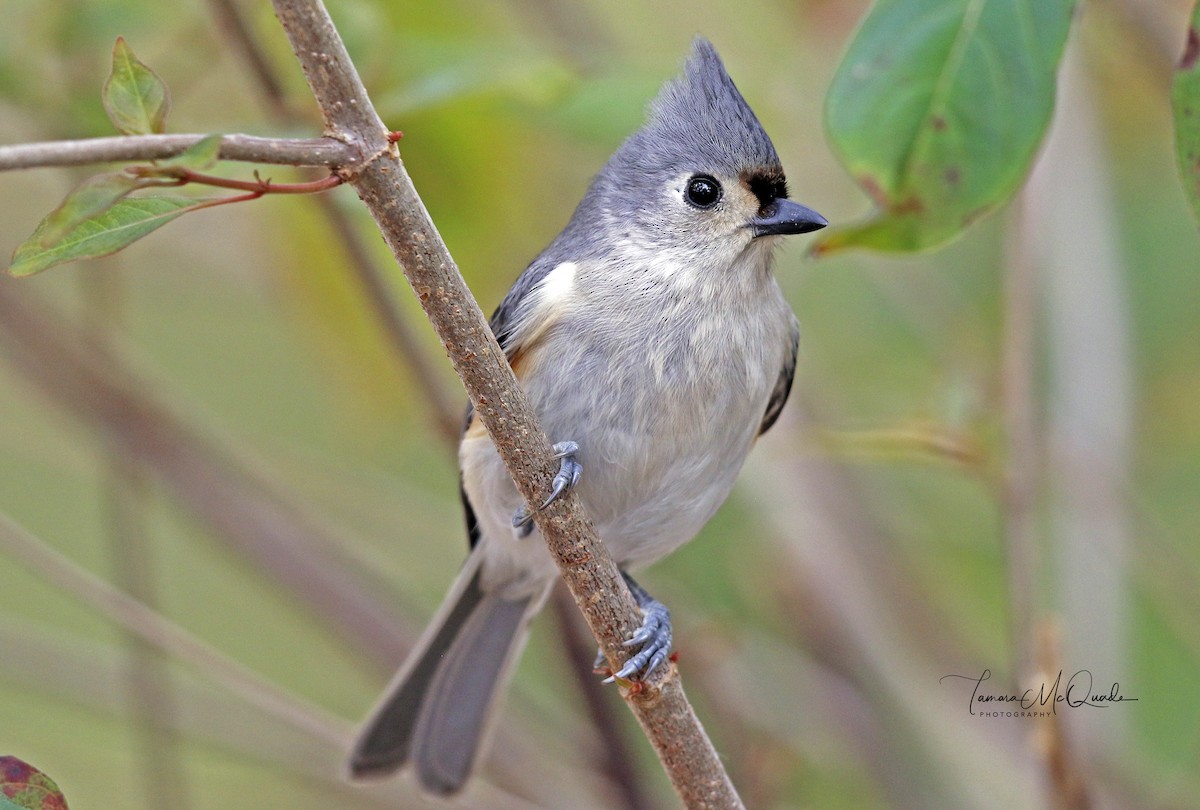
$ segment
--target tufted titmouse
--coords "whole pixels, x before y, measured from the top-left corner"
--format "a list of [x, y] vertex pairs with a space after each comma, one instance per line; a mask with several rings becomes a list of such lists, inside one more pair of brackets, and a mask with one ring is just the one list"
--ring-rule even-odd
[[[621, 571], [657, 560], [694, 536], [724, 501], [756, 438], [772, 426], [788, 397], [795, 366], [799, 327], [771, 272], [771, 255], [780, 235], [810, 232], [828, 224], [818, 213], [788, 200], [784, 174], [771, 141], [727, 74], [712, 44], [698, 38], [681, 76], [667, 84], [651, 105], [647, 123], [623, 144], [598, 174], [564, 230], [520, 276], [493, 316], [491, 326], [561, 458], [553, 496], [573, 486]], [[447, 795], [463, 787], [477, 758], [496, 697], [510, 676], [533, 618], [545, 601], [558, 571], [482, 424], [470, 414], [460, 450], [463, 496], [472, 551], [435, 617], [366, 724], [350, 761], [354, 776], [383, 775], [411, 761], [423, 788]], [[628, 645], [638, 651], [615, 677], [641, 678], [665, 660], [672, 643], [669, 612], [625, 574], [646, 619]]]

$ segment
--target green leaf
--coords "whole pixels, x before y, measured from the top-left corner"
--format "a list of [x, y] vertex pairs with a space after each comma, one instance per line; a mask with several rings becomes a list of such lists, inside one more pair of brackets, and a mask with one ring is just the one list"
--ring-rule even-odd
[[193, 208], [205, 204], [195, 199], [175, 196], [152, 196], [122, 199], [101, 214], [81, 222], [64, 237], [49, 247], [42, 247], [41, 240], [46, 224], [45, 219], [30, 237], [15, 250], [8, 272], [14, 276], [28, 276], [58, 264], [79, 259], [100, 257], [116, 252]]
[[209, 169], [219, 161], [219, 151], [222, 138], [222, 134], [212, 134], [201, 139], [181, 153], [171, 158], [157, 161], [158, 167], [180, 167], [196, 171], [201, 171]]
[[138, 59], [122, 37], [118, 37], [114, 45], [112, 70], [103, 87], [102, 97], [104, 106], [113, 124], [121, 133], [129, 135], [163, 133], [170, 105], [170, 96], [165, 83], [148, 67]]
[[905, 252], [930, 248], [954, 238], [975, 220], [1005, 202], [1024, 179], [1052, 114], [1057, 68], [1072, 17], [1074, 0], [876, 0], [860, 27], [831, 84], [826, 104], [827, 133], [844, 166], [875, 202], [877, 210], [867, 221], [827, 231], [813, 249], [823, 253], [854, 246]]
[[123, 172], [95, 175], [86, 180], [69, 193], [60, 205], [45, 218], [39, 227], [38, 245], [43, 248], [51, 247], [82, 222], [100, 215], [131, 192], [145, 184], [137, 178]]
[[34, 767], [13, 756], [0, 756], [0, 810], [68, 810], [65, 798], [53, 780]]
[[1200, 224], [1200, 2], [1193, 9], [1184, 53], [1176, 73], [1172, 90], [1172, 101], [1175, 129], [1175, 146], [1178, 165], [1184, 190], [1198, 224]]

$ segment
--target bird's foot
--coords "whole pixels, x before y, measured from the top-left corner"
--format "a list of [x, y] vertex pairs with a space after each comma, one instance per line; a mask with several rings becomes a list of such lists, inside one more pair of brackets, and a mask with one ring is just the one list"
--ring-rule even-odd
[[[673, 635], [670, 614], [665, 605], [653, 597], [630, 577], [622, 573], [643, 614], [643, 622], [639, 629], [622, 644], [627, 648], [636, 648], [637, 652], [628, 659], [621, 669], [605, 679], [603, 683], [611, 683], [618, 679], [627, 680], [644, 680], [670, 656]], [[597, 670], [603, 666], [605, 658], [601, 650], [596, 663]]]
[[[580, 446], [574, 441], [564, 441], [553, 444], [554, 458], [560, 459], [560, 467], [552, 482], [552, 492], [535, 511], [540, 511], [546, 508], [563, 494], [578, 484], [583, 472], [582, 466], [576, 458]], [[512, 519], [513, 528], [517, 530], [520, 537], [524, 537], [531, 533], [533, 528], [532, 518], [534, 513], [523, 503], [516, 511]]]

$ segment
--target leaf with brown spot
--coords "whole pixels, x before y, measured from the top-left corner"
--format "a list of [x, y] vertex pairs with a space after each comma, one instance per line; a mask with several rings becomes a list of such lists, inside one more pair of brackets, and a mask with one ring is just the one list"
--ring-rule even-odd
[[935, 247], [959, 235], [967, 222], [1004, 203], [1025, 178], [1050, 119], [1055, 97], [1056, 72], [1075, 4], [1074, 0], [877, 0], [864, 19], [830, 87], [826, 103], [827, 135], [843, 164], [874, 202], [877, 210], [862, 222], [825, 231], [813, 248], [819, 253], [854, 247], [908, 252]]

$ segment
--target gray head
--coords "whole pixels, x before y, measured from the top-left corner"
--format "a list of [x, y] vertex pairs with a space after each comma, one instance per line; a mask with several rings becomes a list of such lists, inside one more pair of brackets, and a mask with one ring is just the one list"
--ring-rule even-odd
[[576, 243], [584, 233], [621, 228], [616, 240], [640, 250], [669, 251], [682, 260], [694, 260], [699, 254], [711, 261], [730, 261], [759, 237], [811, 231], [827, 224], [816, 212], [788, 201], [784, 172], [772, 142], [727, 73], [713, 45], [698, 37], [681, 75], [667, 84], [650, 106], [647, 123], [620, 147], [596, 178], [564, 236]]

